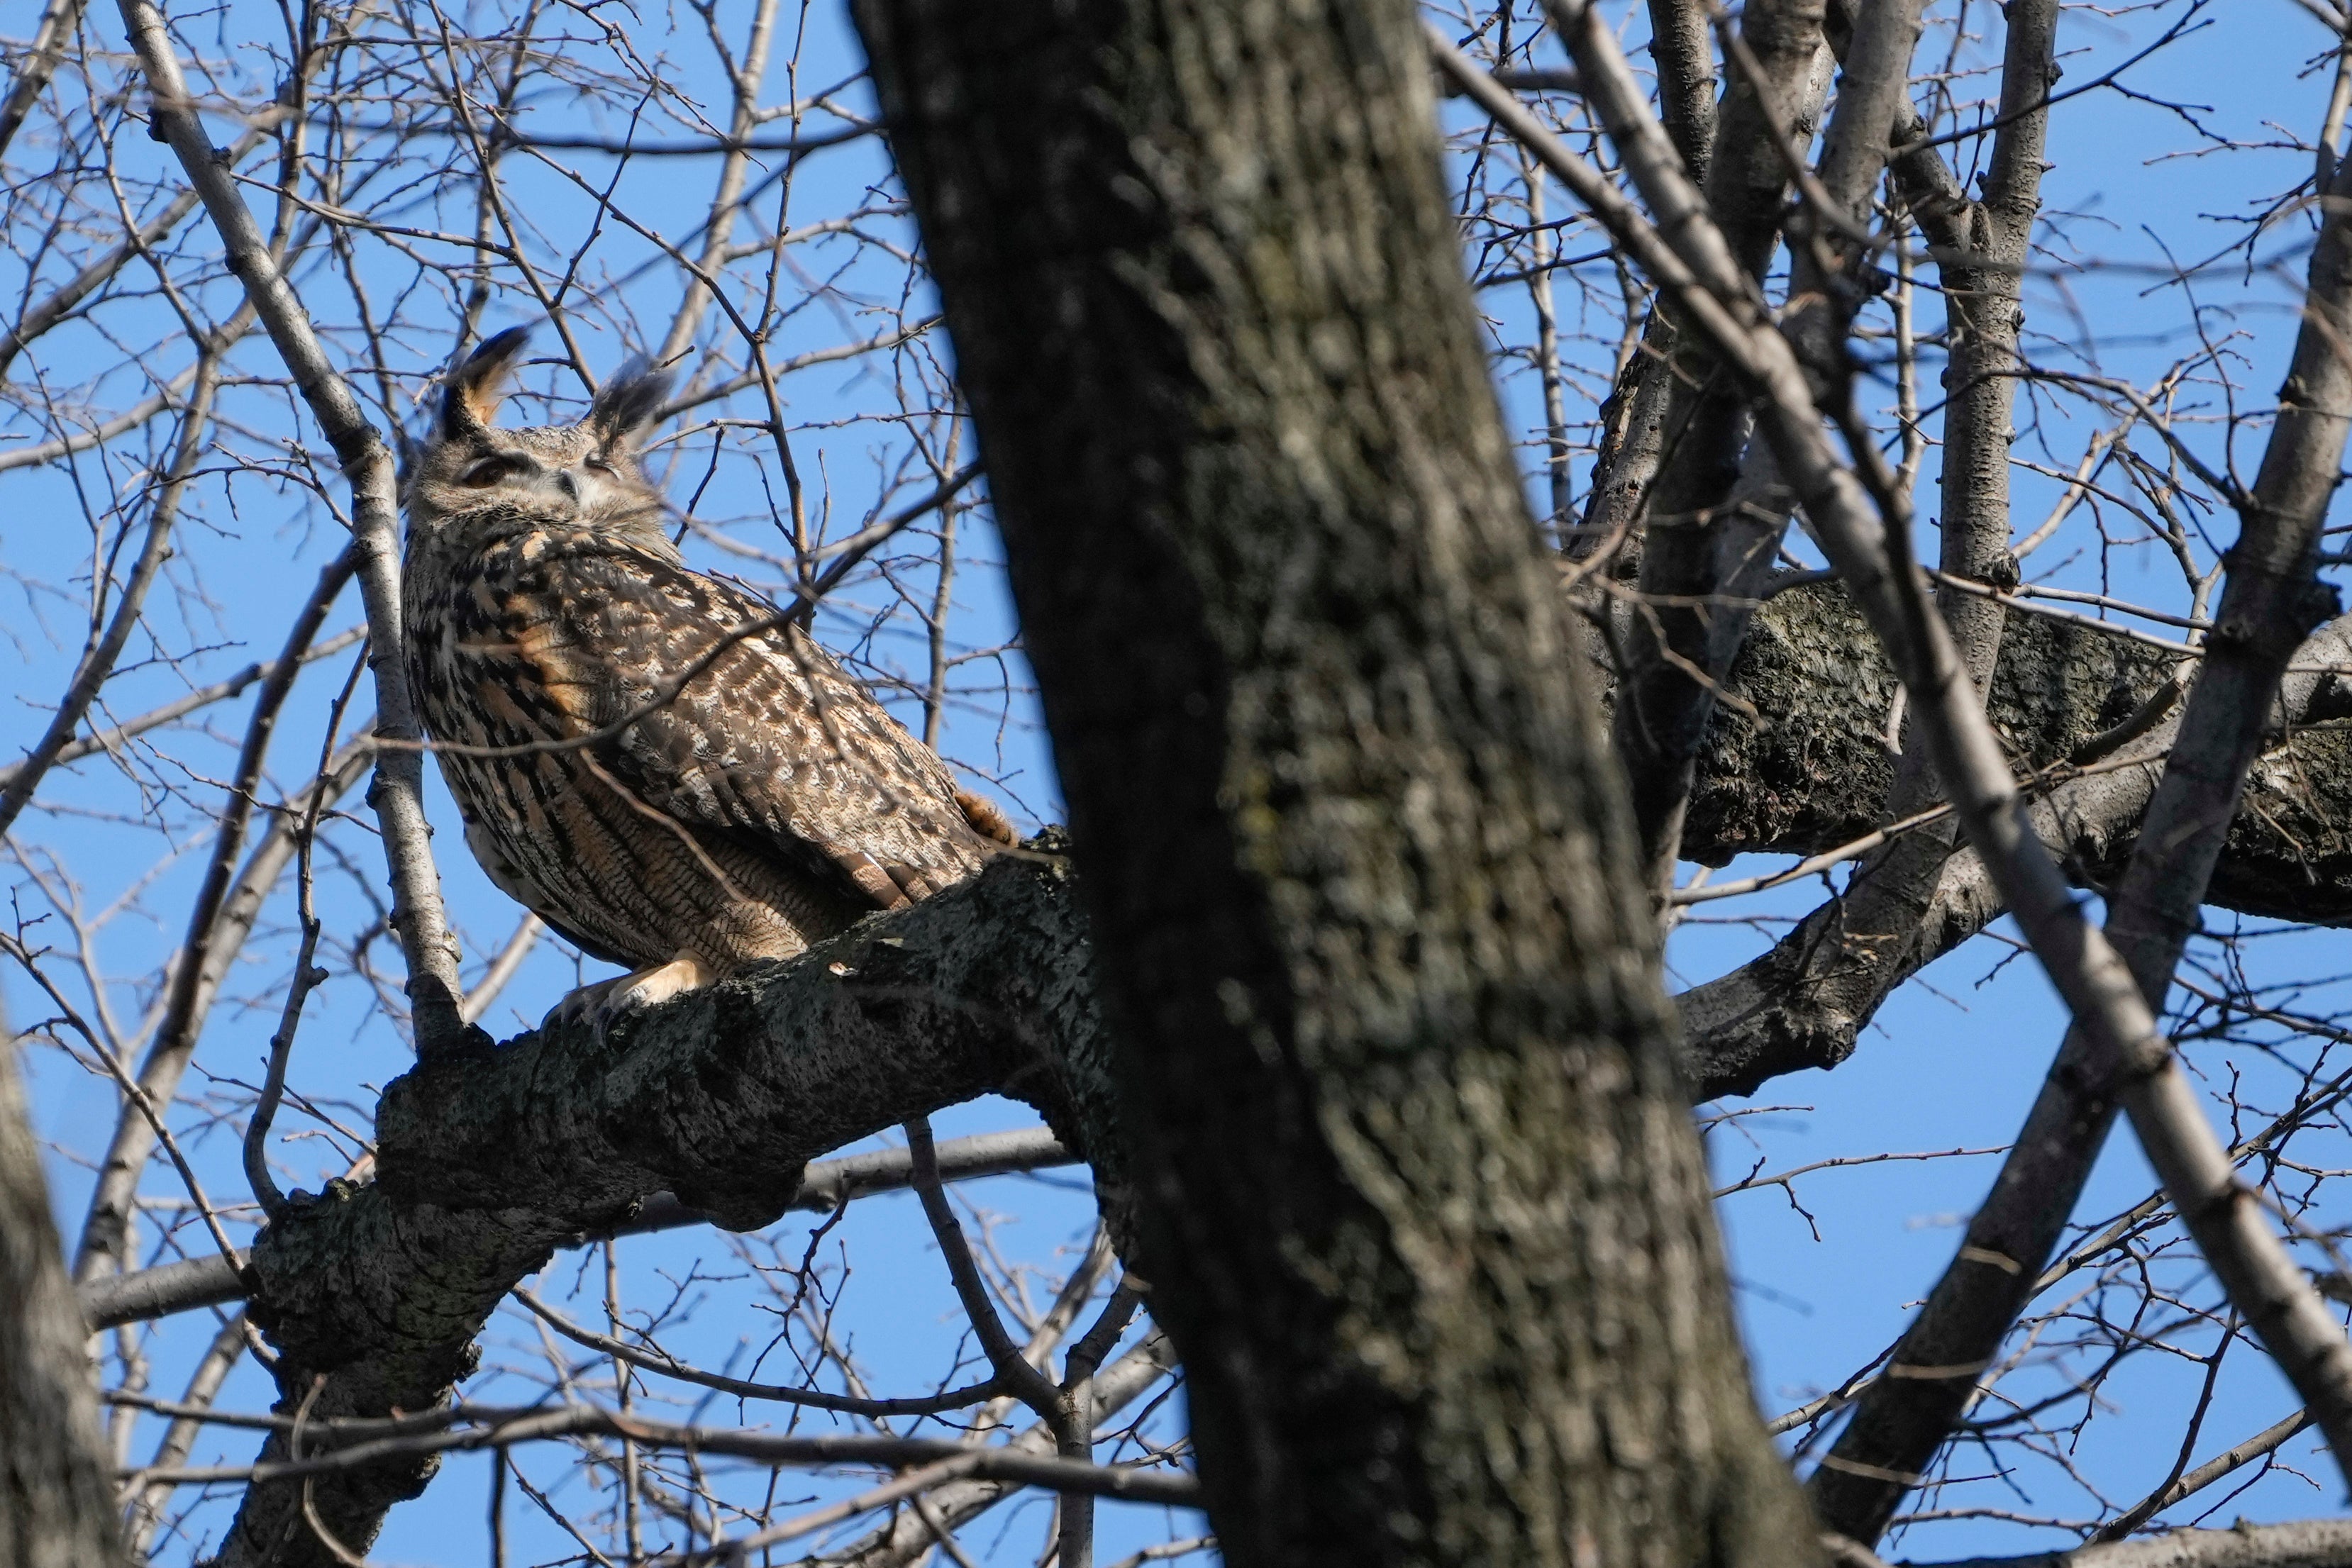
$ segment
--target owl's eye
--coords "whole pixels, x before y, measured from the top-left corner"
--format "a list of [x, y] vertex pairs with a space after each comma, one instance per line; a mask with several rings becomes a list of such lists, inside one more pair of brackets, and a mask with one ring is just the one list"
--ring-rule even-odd
[[615, 471], [613, 465], [602, 454], [589, 455], [584, 461], [584, 466], [601, 473], [611, 474]]
[[460, 483], [471, 487], [487, 487], [510, 476], [519, 465], [510, 458], [504, 456], [491, 456], [476, 463], [462, 475]]

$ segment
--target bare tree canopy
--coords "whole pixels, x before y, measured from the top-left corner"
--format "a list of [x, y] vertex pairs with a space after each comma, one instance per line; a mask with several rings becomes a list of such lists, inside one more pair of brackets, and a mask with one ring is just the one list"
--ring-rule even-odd
[[[1523, 0], [1496, 7], [1110, 4], [599, 6], [48, 3], [5, 25], [0, 505], [19, 706], [0, 798], [11, 887], [0, 1133], [11, 1334], [0, 1351], [0, 1552], [93, 1562], [110, 1508], [138, 1562], [595, 1563], [1297, 1562], [2351, 1563], [2352, 1344], [2344, 1332], [2345, 985], [2334, 930], [2352, 917], [2352, 640], [2333, 504], [2352, 423], [2352, 14], [2333, 1]], [[672, 375], [645, 459], [686, 560], [772, 601], [1028, 837], [961, 883], [647, 1011], [541, 1024], [548, 1005], [604, 969], [499, 894], [466, 843], [401, 653], [401, 505], [447, 370], [510, 327], [535, 332], [508, 423], [570, 424], [635, 356]], [[717, 674], [706, 663], [657, 685], [619, 735]]]

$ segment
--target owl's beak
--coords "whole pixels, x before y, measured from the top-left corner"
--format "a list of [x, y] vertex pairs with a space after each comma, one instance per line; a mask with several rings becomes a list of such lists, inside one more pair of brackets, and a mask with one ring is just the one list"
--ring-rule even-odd
[[530, 489], [551, 501], [558, 499], [576, 516], [584, 509], [584, 492], [587, 488], [581, 475], [567, 469], [537, 467], [528, 475]]

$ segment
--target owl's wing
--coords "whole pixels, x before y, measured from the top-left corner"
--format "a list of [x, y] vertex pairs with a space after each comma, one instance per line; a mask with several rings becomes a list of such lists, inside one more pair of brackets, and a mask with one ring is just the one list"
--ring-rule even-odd
[[777, 608], [740, 588], [633, 550], [583, 555], [563, 563], [568, 602], [546, 659], [563, 666], [560, 679], [575, 683], [563, 705], [590, 730], [627, 727], [588, 748], [591, 759], [657, 819], [730, 833], [877, 907], [888, 908], [948, 886], [977, 868], [992, 847], [971, 827], [948, 769], [803, 633], [780, 622]]

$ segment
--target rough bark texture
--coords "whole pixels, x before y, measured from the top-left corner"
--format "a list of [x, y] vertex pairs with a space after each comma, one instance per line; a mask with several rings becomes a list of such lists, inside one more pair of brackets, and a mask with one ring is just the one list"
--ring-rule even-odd
[[856, 13], [959, 351], [1072, 815], [1142, 1177], [1143, 1264], [1187, 1365], [1192, 1422], [1223, 1553], [1234, 1563], [1792, 1563], [1816, 1555], [1809, 1524], [1752, 1409], [1626, 841], [1627, 824], [1486, 383], [1433, 137], [1423, 50], [1403, 3], [961, 6], [941, 0], [867, 0]]
[[[1774, 599], [1756, 622], [1707, 740], [1685, 852], [1717, 866], [1743, 850], [1818, 854], [1876, 829], [1895, 765], [1878, 737], [1895, 680], [1840, 588], [1805, 588]], [[2084, 623], [2011, 611], [1987, 712], [2021, 772], [2080, 758], [2104, 768], [2065, 782], [2034, 800], [2034, 827], [2081, 885], [2109, 892], [2129, 857], [2181, 712], [2148, 712], [2171, 678], [2172, 653]], [[1913, 920], [1882, 941], [1855, 936], [1846, 898], [1828, 899], [1765, 954], [1681, 995], [1685, 1067], [1696, 1096], [1750, 1092], [1780, 1074], [1840, 1063], [1890, 992], [2002, 913], [1977, 856], [1961, 848], [1916, 900]], [[2352, 659], [2352, 626], [2338, 620], [2302, 645], [2264, 755], [2259, 757], [2208, 898], [2249, 914], [2343, 925], [2352, 912], [2352, 681], [2323, 671]], [[1855, 887], [1887, 872], [1882, 860], [1855, 872]]]
[[121, 1561], [111, 1483], [83, 1344], [85, 1334], [68, 1279], [18, 1073], [16, 1042], [0, 1039], [0, 1568], [81, 1568]]
[[[1842, 590], [1827, 586], [1783, 594], [1758, 617], [1709, 735], [1685, 852], [1712, 865], [1747, 851], [1814, 854], [1861, 837], [1877, 827], [1895, 767], [1880, 737], [1895, 680]], [[1980, 930], [2002, 911], [1980, 862], [1965, 848], [1945, 861], [1906, 922], [1870, 941], [1856, 930], [1846, 898], [1825, 901], [1765, 955], [1682, 995], [1685, 1071], [1699, 1097], [1753, 1091], [1777, 1075], [1843, 1061], [1881, 1003], [1907, 977]], [[2109, 891], [2129, 856], [2179, 716], [2144, 712], [2170, 679], [2175, 655], [2088, 624], [2011, 611], [1989, 702], [1989, 716], [2021, 772], [2079, 758], [2111, 765], [2053, 789], [2033, 805], [2034, 825], [2081, 885]], [[2257, 761], [2208, 896], [2216, 904], [2253, 914], [2335, 924], [2352, 917], [2352, 682], [2321, 669], [2352, 659], [2352, 627], [2337, 622], [2303, 645], [2288, 686], [2270, 747]], [[1887, 870], [1884, 860], [1857, 871], [1855, 888]]]
[[[2352, 323], [2352, 188], [2338, 175], [2312, 259], [2303, 326], [2253, 490], [2232, 497], [2242, 521], [2211, 632], [2140, 833], [2109, 901], [2108, 935], [2150, 1008], [2161, 1008], [2230, 835], [2249, 776], [2273, 731], [2290, 668], [2313, 628], [2336, 608], [2336, 593], [2315, 580], [2324, 517], [2337, 485], [2352, 409], [2352, 369], [2341, 349]], [[1866, 1543], [1876, 1540], [1909, 1490], [1899, 1479], [1924, 1471], [1973, 1395], [1977, 1370], [1994, 1354], [2048, 1260], [2120, 1104], [2126, 1105], [2153, 1163], [2165, 1169], [2138, 1087], [2171, 1069], [2168, 1055], [2143, 1061], [2102, 1051], [2081, 1025], [2070, 1030], [2031, 1114], [1962, 1247], [1895, 1354], [1892, 1364], [1920, 1369], [1873, 1386], [1808, 1487], [1824, 1525]], [[2243, 1263], [2212, 1245], [2213, 1215], [2202, 1215], [2174, 1188], [2173, 1198], [2238, 1307], [2284, 1365], [2343, 1464], [2343, 1394], [2299, 1372]], [[2232, 1180], [2213, 1199], [2222, 1216], [2241, 1219], [2260, 1210], [2255, 1194]], [[2318, 1345], [2340, 1353], [2342, 1342], [2332, 1318], [2317, 1314]], [[2011, 6], [2011, 33], [2030, 24], [2032, 6]], [[2047, 26], [2055, 0], [2038, 0]]]
[[[334, 1183], [264, 1231], [252, 1249], [252, 1314], [279, 1347], [280, 1409], [292, 1410], [324, 1376], [313, 1417], [424, 1410], [441, 1403], [474, 1364], [473, 1340], [503, 1295], [568, 1239], [614, 1224], [646, 1197], [667, 1188], [736, 1228], [766, 1224], [793, 1200], [806, 1160], [918, 1115], [992, 1091], [1028, 1100], [1045, 1113], [1066, 1146], [1093, 1155], [1114, 1233], [1127, 1227], [1128, 1189], [1107, 1123], [1113, 1107], [1089, 973], [1086, 933], [1055, 857], [1006, 857], [968, 883], [899, 914], [878, 916], [795, 960], [761, 968], [618, 1024], [601, 1043], [585, 1030], [537, 1035], [423, 1066], [388, 1086], [378, 1112], [379, 1181], [362, 1187]], [[298, 1484], [253, 1487], [218, 1562], [225, 1567], [325, 1568], [336, 1560], [306, 1524]], [[320, 1479], [312, 1487], [320, 1519], [352, 1551], [365, 1550], [391, 1504], [423, 1490], [429, 1460]], [[275, 1437], [263, 1457], [284, 1457]]]
[[[1651, 374], [1665, 381], [1654, 480], [1647, 494], [1636, 599], [1621, 636], [1627, 669], [1612, 737], [1629, 777], [1645, 876], [1655, 894], [1670, 887], [1696, 756], [1709, 716], [1711, 652], [1729, 628], [1735, 648], [1739, 609], [1718, 601], [1725, 579], [1756, 550], [1768, 564], [1778, 535], [1738, 527], [1742, 509], [1733, 499], [1751, 425], [1748, 394], [1696, 334], [1682, 332]], [[1788, 176], [1784, 147], [1810, 143], [1827, 83], [1820, 0], [1775, 0], [1744, 11], [1740, 35], [1760, 68], [1761, 83], [1735, 71], [1722, 106], [1720, 142], [1703, 176], [1710, 210], [1749, 278], [1760, 281], [1773, 256]]]
[[[1685, 847], [1688, 859], [1719, 867], [1741, 852], [1812, 854], [1854, 840], [1878, 825], [1895, 766], [1883, 743], [1884, 719], [1896, 683], [1842, 588], [1820, 584], [1778, 595], [1759, 615], [1726, 687], [1738, 701], [1721, 706], [1709, 730]], [[2331, 925], [2352, 923], [2352, 670], [2343, 674], [2317, 674], [2299, 688], [2293, 737], [2259, 761], [2214, 876], [2208, 901], [2246, 914]], [[2010, 611], [1990, 695], [1988, 716], [2022, 771], [2063, 762], [2131, 717], [2168, 678], [2179, 655], [2084, 622]], [[2087, 884], [2101, 885], [2119, 873], [2138, 830], [2137, 820], [2113, 822], [2079, 870]], [[2297, 665], [2342, 657], [2332, 642], [2296, 654]]]

